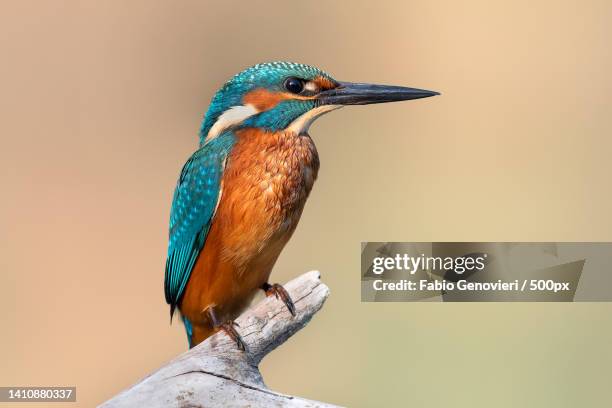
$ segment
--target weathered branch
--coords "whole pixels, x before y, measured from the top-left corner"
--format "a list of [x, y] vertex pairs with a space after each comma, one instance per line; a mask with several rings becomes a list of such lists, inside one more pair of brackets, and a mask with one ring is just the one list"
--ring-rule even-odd
[[327, 404], [286, 395], [269, 390], [265, 385], [258, 367], [259, 362], [269, 353], [306, 325], [317, 311], [321, 308], [329, 293], [328, 287], [321, 282], [319, 272], [313, 271], [304, 274], [284, 285], [296, 305], [296, 316], [292, 317], [283, 302], [273, 297], [266, 298], [242, 314], [237, 320], [238, 329], [247, 347], [245, 352], [238, 350], [235, 343], [224, 333], [218, 333], [199, 345], [176, 358], [136, 384], [101, 405], [105, 408], [126, 407], [216, 407], [222, 406], [281, 407], [333, 407]]

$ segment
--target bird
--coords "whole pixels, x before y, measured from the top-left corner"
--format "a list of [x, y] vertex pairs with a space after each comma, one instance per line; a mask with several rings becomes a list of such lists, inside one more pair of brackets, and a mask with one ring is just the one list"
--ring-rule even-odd
[[281, 252], [294, 232], [319, 171], [319, 157], [314, 143], [308, 132], [313, 121], [324, 114], [348, 105], [361, 105], [400, 101], [431, 97], [440, 93], [422, 89], [338, 81], [320, 69], [306, 64], [279, 61], [262, 63], [250, 67], [235, 75], [214, 94], [199, 131], [199, 147], [184, 164], [174, 192], [170, 213], [168, 249], [164, 283], [166, 301], [170, 306], [170, 321], [177, 308], [184, 324], [190, 349], [222, 329], [242, 351], [246, 348], [233, 320], [247, 307], [259, 290], [284, 302], [290, 314], [295, 317], [295, 305], [282, 285], [269, 282], [271, 271]]

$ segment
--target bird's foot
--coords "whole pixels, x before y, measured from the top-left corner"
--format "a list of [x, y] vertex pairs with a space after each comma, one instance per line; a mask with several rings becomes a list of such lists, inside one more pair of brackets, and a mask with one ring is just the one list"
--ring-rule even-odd
[[246, 350], [246, 345], [243, 340], [239, 333], [236, 331], [235, 326], [238, 327], [240, 326], [234, 321], [227, 321], [219, 326], [219, 329], [223, 330], [236, 344], [239, 350], [244, 351]]
[[207, 314], [213, 329], [217, 329], [223, 331], [236, 343], [239, 350], [244, 351], [246, 350], [246, 346], [243, 340], [239, 334], [236, 330], [234, 326], [239, 327], [238, 323], [234, 322], [233, 320], [229, 320], [224, 323], [220, 323], [220, 321], [215, 311], [215, 305], [211, 305], [202, 311]]
[[277, 283], [270, 285], [269, 283], [265, 283], [262, 287], [266, 294], [266, 296], [270, 296], [274, 295], [278, 299], [282, 300], [293, 317], [295, 317], [296, 313], [295, 306], [290, 296], [283, 286]]

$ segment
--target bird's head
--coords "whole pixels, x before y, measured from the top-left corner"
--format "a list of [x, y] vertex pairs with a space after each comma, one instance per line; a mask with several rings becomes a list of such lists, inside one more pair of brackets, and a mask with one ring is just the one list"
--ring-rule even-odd
[[255, 127], [275, 131], [288, 129], [299, 134], [307, 131], [311, 123], [322, 114], [346, 105], [358, 105], [398, 101], [422, 98], [437, 95], [437, 92], [405, 87], [342, 82], [336, 80], [318, 68], [302, 64], [287, 62], [272, 62], [255, 65], [243, 71], [224, 84], [222, 88], [216, 93], [205, 116], [200, 132], [201, 143], [214, 138], [227, 130], [239, 127]]

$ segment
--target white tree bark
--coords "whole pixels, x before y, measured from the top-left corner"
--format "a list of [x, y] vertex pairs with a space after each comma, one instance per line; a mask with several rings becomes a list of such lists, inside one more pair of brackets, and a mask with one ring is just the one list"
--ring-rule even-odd
[[296, 316], [292, 317], [284, 303], [272, 296], [265, 299], [243, 313], [236, 321], [240, 325], [237, 329], [246, 345], [246, 351], [240, 351], [232, 340], [223, 332], [219, 332], [194, 348], [177, 357], [155, 372], [101, 405], [105, 408], [130, 407], [302, 407], [333, 407], [328, 404], [294, 397], [269, 390], [264, 384], [258, 365], [265, 356], [306, 325], [312, 317], [322, 306], [329, 294], [329, 288], [321, 282], [319, 272], [313, 271], [304, 274], [284, 285], [296, 306]]

